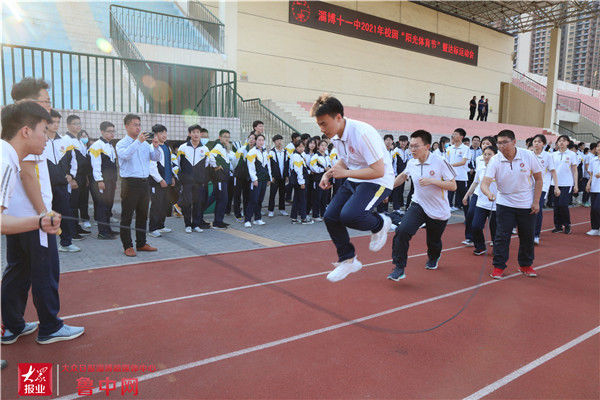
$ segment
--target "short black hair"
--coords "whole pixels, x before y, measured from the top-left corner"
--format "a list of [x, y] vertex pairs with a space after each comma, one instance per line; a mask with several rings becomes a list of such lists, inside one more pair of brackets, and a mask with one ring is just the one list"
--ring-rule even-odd
[[482, 138], [481, 141], [482, 142], [486, 140], [490, 142], [494, 145], [498, 144], [497, 143], [497, 141], [495, 137], [493, 136], [486, 136]]
[[398, 141], [407, 141], [409, 140], [408, 136], [404, 135], [400, 135], [398, 139]]
[[283, 140], [283, 137], [281, 135], [277, 134], [272, 138], [273, 143], [274, 142], [278, 140]]
[[327, 135], [326, 134], [322, 134], [324, 135], [321, 135], [321, 139], [326, 140], [328, 140], [329, 139]]
[[468, 137], [464, 137], [462, 140], [463, 143], [468, 143], [466, 142], [470, 143], [470, 139]]
[[226, 129], [221, 129], [219, 132], [219, 137], [220, 137], [226, 133], [230, 134], [230, 132]]
[[311, 138], [310, 134], [306, 133], [305, 133], [300, 136], [300, 137], [302, 141], [307, 140]]
[[556, 142], [557, 144], [559, 140], [563, 139], [567, 140], [568, 144], [572, 143], [568, 135], [561, 135], [557, 138]]
[[475, 138], [476, 138], [481, 140], [480, 136], [476, 135], [475, 134], [472, 138], [473, 141]]
[[59, 112], [54, 109], [51, 109], [50, 114], [51, 118], [57, 118], [61, 119], [62, 117], [62, 116]]
[[259, 125], [261, 124], [264, 125], [264, 123], [263, 122], [259, 120], [255, 120], [252, 125], [253, 130], [254, 129]]
[[151, 129], [154, 134], [167, 131], [167, 129], [164, 125], [160, 124], [154, 124]]
[[570, 150], [574, 148], [578, 148], [577, 147], [574, 142], [570, 142], [567, 147]]
[[27, 100], [23, 101], [19, 101], [16, 103], [7, 105], [2, 109], [0, 118], [2, 127], [1, 138], [6, 141], [10, 141], [15, 137], [19, 130], [25, 126], [35, 129], [38, 124], [43, 121], [51, 122], [50, 114], [39, 104], [31, 100]]
[[505, 137], [510, 139], [511, 140], [515, 140], [515, 135], [513, 131], [511, 130], [506, 129], [499, 132], [497, 136], [500, 137]]
[[498, 153], [498, 149], [496, 145], [492, 145], [488, 146], [484, 149], [482, 150], [484, 151], [488, 150], [488, 149], [495, 153], [496, 154]]
[[199, 124], [195, 124], [188, 127], [188, 133], [190, 133], [194, 130], [198, 130], [201, 131], [202, 129], [200, 125]]
[[527, 147], [528, 147], [532, 146], [533, 138], [534, 137], [530, 137], [525, 140], [525, 143]]
[[313, 117], [319, 117], [325, 115], [329, 115], [334, 118], [339, 113], [343, 118], [344, 114], [344, 110], [343, 106], [340, 101], [336, 98], [328, 94], [323, 94], [316, 100], [311, 109], [310, 115]]
[[393, 135], [389, 134], [385, 134], [383, 140], [384, 138], [384, 142], [387, 139], [391, 139], [392, 141], [394, 140]]
[[26, 77], [19, 82], [13, 85], [11, 92], [11, 96], [14, 101], [19, 101], [25, 99], [37, 98], [39, 96], [39, 92], [44, 89], [49, 90], [49, 84], [42, 79], [37, 79], [30, 77]]
[[424, 144], [431, 144], [432, 139], [432, 135], [427, 131], [423, 130], [417, 130], [410, 135], [410, 138], [421, 138]]
[[591, 144], [590, 142], [590, 146], [589, 148], [590, 150], [594, 150], [597, 146], [597, 143], [596, 142], [592, 142]]
[[258, 140], [259, 137], [263, 137], [264, 140], [265, 138], [266, 137], [262, 134], [261, 133], [254, 135], [256, 136], [256, 140]]
[[138, 115], [130, 113], [125, 116], [123, 122], [124, 120], [124, 125], [128, 125], [130, 121], [136, 119], [139, 121], [141, 121], [141, 119]]
[[208, 134], [208, 129], [204, 128], [201, 128], [200, 130], [201, 134], [203, 132], [207, 132]]
[[103, 121], [100, 125], [100, 130], [102, 131], [106, 131], [108, 128], [113, 127], [114, 129], [115, 125], [114, 124], [108, 121]]
[[457, 128], [453, 131], [459, 133], [463, 139], [466, 135], [466, 131], [462, 128]]
[[66, 122], [67, 124], [71, 124], [74, 120], [80, 120], [80, 117], [74, 114], [72, 114], [67, 117]]
[[540, 140], [545, 146], [547, 143], [547, 142], [546, 138], [544, 134], [536, 134], [536, 135], [532, 137], [532, 142], [536, 139], [540, 139]]
[[295, 139], [301, 136], [300, 133], [296, 132], [293, 132], [291, 135], [291, 140], [294, 141], [294, 139]]

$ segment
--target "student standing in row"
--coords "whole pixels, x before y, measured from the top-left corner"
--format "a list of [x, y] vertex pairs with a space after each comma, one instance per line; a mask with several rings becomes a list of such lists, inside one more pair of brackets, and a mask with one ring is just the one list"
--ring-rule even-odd
[[290, 215], [292, 224], [298, 223], [298, 215], [300, 216], [302, 224], [309, 224], [314, 222], [307, 219], [306, 196], [306, 185], [307, 167], [303, 155], [305, 148], [303, 141], [298, 141], [295, 147], [295, 150], [290, 160], [291, 164], [290, 179], [290, 184], [292, 185], [293, 195], [293, 201]]
[[252, 226], [252, 218], [254, 215], [254, 225], [263, 225], [266, 223], [262, 219], [262, 214], [261, 210], [268, 183], [272, 180], [271, 175], [271, 168], [268, 151], [265, 148], [265, 136], [259, 133], [256, 137], [256, 145], [248, 153], [246, 157], [250, 180], [250, 196], [248, 206], [245, 215], [245, 222], [244, 226], [248, 228]]
[[[590, 195], [590, 207], [591, 229], [586, 234], [590, 236], [600, 236], [600, 152], [588, 162], [588, 169], [590, 177], [586, 185], [586, 190]], [[600, 142], [596, 142], [596, 149], [600, 146]]]
[[[512, 231], [514, 226], [518, 226], [519, 244], [518, 259], [519, 269], [525, 276], [534, 277], [538, 275], [532, 267], [534, 259], [534, 231], [536, 214], [540, 211], [539, 204], [543, 183], [542, 178], [542, 169], [535, 155], [527, 150], [517, 148], [514, 132], [507, 130], [499, 132], [497, 141], [500, 152], [491, 159], [481, 183], [481, 191], [491, 202], [496, 201], [497, 225], [496, 235], [494, 239], [494, 248], [493, 271], [490, 276], [494, 279], [501, 279], [509, 257], [509, 249]], [[495, 179], [498, 191], [497, 196], [490, 190], [490, 185]]]
[[388, 275], [388, 279], [398, 281], [406, 277], [405, 273], [408, 257], [409, 242], [421, 225], [425, 224], [427, 239], [427, 249], [428, 259], [425, 265], [425, 269], [434, 270], [438, 268], [442, 247], [441, 238], [451, 214], [446, 192], [456, 190], [455, 173], [450, 164], [445, 160], [432, 154], [430, 150], [432, 136], [428, 131], [419, 130], [410, 135], [410, 147], [413, 157], [408, 163], [404, 171], [395, 179], [394, 186], [399, 186], [410, 177], [414, 183], [415, 189], [412, 201], [403, 218], [401, 223], [397, 226], [393, 241], [392, 261], [394, 265], [392, 272]]
[[577, 167], [579, 163], [576, 154], [567, 148], [571, 139], [566, 135], [560, 135], [557, 141], [558, 147], [558, 151], [552, 153], [557, 178], [554, 182], [555, 189], [554, 208], [554, 223], [555, 227], [552, 231], [553, 233], [562, 232], [566, 234], [571, 234], [571, 226], [569, 206], [572, 199], [572, 194], [578, 193], [578, 189], [577, 185], [578, 179], [578, 174]]
[[111, 143], [115, 135], [115, 126], [111, 122], [103, 121], [100, 126], [101, 137], [90, 147], [89, 151], [91, 158], [93, 181], [91, 188], [98, 200], [97, 210], [95, 218], [98, 223], [98, 239], [105, 240], [110, 240], [115, 239], [120, 234], [112, 230], [110, 226], [110, 218], [112, 214], [117, 178], [116, 152]]
[[328, 158], [326, 154], [327, 148], [327, 143], [325, 140], [321, 140], [318, 145], [317, 151], [313, 156], [310, 163], [310, 168], [313, 173], [313, 202], [312, 206], [313, 214], [313, 219], [315, 222], [319, 222], [323, 221], [323, 217], [327, 206], [326, 190], [322, 189], [319, 184], [324, 173], [330, 169], [328, 162]]
[[215, 202], [214, 219], [212, 225], [213, 229], [225, 229], [230, 225], [224, 222], [225, 211], [228, 201], [228, 184], [231, 173], [231, 160], [235, 157], [230, 149], [230, 132], [223, 128], [219, 133], [219, 139], [213, 148], [210, 152], [209, 163], [214, 172], [214, 182], [213, 191], [215, 194]]
[[120, 236], [125, 255], [131, 257], [136, 256], [132, 242], [130, 225], [135, 211], [136, 217], [136, 250], [141, 251], [157, 251], [157, 248], [150, 246], [146, 241], [146, 234], [148, 211], [150, 197], [148, 184], [150, 161], [158, 161], [161, 157], [161, 152], [156, 142], [153, 146], [146, 142], [147, 138], [146, 134], [141, 131], [141, 120], [139, 116], [132, 114], [127, 114], [124, 119], [124, 124], [127, 135], [117, 143], [116, 148], [119, 166], [119, 172], [122, 179], [121, 194], [121, 204], [122, 208]]
[[288, 214], [285, 210], [286, 183], [289, 179], [289, 161], [287, 148], [283, 148], [283, 137], [277, 134], [273, 138], [274, 145], [269, 154], [271, 166], [271, 171], [273, 179], [270, 186], [270, 191], [268, 207], [268, 217], [274, 217], [275, 202], [275, 198], [278, 192], [279, 194], [278, 208], [280, 215], [287, 216]]
[[[546, 195], [550, 188], [550, 183], [552, 180], [557, 181], [557, 177], [554, 160], [551, 154], [543, 150], [546, 145], [546, 138], [544, 134], [539, 134], [534, 137], [532, 142], [533, 150], [542, 168], [543, 178], [543, 183], [542, 192], [540, 198], [540, 212], [537, 214], [534, 235], [534, 244], [539, 245], [541, 230], [543, 219], [543, 207]], [[558, 186], [554, 186], [554, 195], [558, 198], [560, 195], [560, 190]]]
[[193, 125], [187, 128], [190, 135], [190, 140], [179, 147], [178, 152], [179, 178], [182, 184], [182, 193], [180, 205], [183, 213], [186, 233], [199, 232], [203, 232], [201, 227], [202, 219], [202, 213], [206, 196], [208, 178], [209, 152], [208, 148], [201, 144], [200, 129], [200, 125]]
[[164, 233], [171, 232], [171, 229], [165, 227], [165, 222], [167, 214], [168, 188], [175, 186], [175, 178], [172, 169], [170, 147], [166, 144], [167, 136], [167, 129], [164, 125], [156, 124], [152, 127], [153, 141], [153, 145], [157, 145], [160, 150], [161, 156], [158, 161], [150, 161], [150, 174], [151, 204], [149, 220], [149, 235], [153, 237], [159, 237]]
[[[88, 235], [92, 232], [88, 230], [91, 226], [89, 222], [88, 203], [86, 202], [84, 207], [80, 207], [80, 199], [89, 188], [88, 178], [89, 172], [89, 162], [87, 158], [87, 148], [79, 139], [79, 135], [82, 126], [80, 117], [73, 114], [66, 117], [67, 132], [63, 136], [64, 139], [70, 139], [77, 162], [77, 171], [74, 177], [77, 183], [77, 188], [72, 188], [70, 196], [70, 201], [72, 212], [72, 216], [77, 219], [74, 223], [75, 229], [75, 233], [81, 235]], [[80, 222], [87, 222], [86, 229], [81, 227]]]

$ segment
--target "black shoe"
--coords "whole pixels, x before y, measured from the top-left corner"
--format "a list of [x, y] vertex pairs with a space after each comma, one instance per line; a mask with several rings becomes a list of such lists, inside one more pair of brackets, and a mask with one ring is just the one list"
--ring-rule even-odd
[[570, 234], [571, 232], [571, 227], [572, 226], [569, 225], [565, 226], [563, 233], [566, 234]]
[[72, 240], [76, 241], [80, 241], [85, 239], [85, 237], [78, 233], [77, 232], [74, 236], [73, 234]]
[[227, 225], [224, 223], [216, 223], [214, 221], [212, 225], [213, 229], [224, 230], [222, 229], [227, 229]]
[[224, 223], [222, 224], [226, 227], [229, 227], [231, 225], [227, 223], [222, 222]]
[[388, 276], [387, 279], [398, 282], [398, 281], [406, 278], [405, 271], [404, 273], [404, 268], [401, 268], [396, 266], [393, 270]]
[[477, 256], [483, 255], [483, 254], [487, 253], [487, 249], [483, 248], [485, 249], [475, 250], [474, 249], [473, 254]]
[[430, 259], [426, 262], [425, 268], [429, 270], [435, 270], [438, 268], [438, 264], [441, 257], [441, 256], [434, 260]]
[[562, 227], [556, 227], [550, 232], [555, 233], [561, 232], [563, 231]]
[[91, 231], [83, 229], [80, 225], [77, 225], [77, 233], [81, 235], [87, 235], [91, 234]]
[[203, 229], [209, 229], [211, 228], [211, 224], [207, 222], [204, 221], [202, 222], [198, 225], [201, 229], [205, 230]]
[[99, 233], [97, 237], [100, 240], [113, 240], [117, 238], [117, 236], [109, 234], [103, 234]]

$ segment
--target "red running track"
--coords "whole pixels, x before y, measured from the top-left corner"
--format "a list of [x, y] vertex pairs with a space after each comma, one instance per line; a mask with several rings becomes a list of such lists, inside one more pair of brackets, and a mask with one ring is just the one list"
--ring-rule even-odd
[[[376, 263], [334, 285], [325, 280], [326, 262], [335, 256], [331, 243], [324, 242], [69, 273], [61, 275], [62, 313], [68, 323], [86, 326], [86, 335], [74, 341], [42, 346], [35, 344], [31, 335], [1, 349], [10, 366], [2, 376], [2, 398], [17, 398], [15, 371], [17, 362], [51, 362], [55, 364], [157, 364], [158, 373], [60, 373], [60, 396], [77, 393], [77, 378], [84, 376], [94, 379], [140, 376], [139, 398], [464, 398], [598, 326], [600, 239], [583, 235], [590, 228], [588, 223], [574, 226], [573, 235], [543, 233], [541, 246], [536, 248], [536, 266], [545, 266], [537, 279], [516, 276], [500, 281], [489, 280], [491, 256], [477, 257], [461, 245], [463, 224], [449, 225], [444, 236], [445, 251], [437, 271], [424, 270], [425, 233], [421, 230], [413, 240], [406, 280], [396, 283], [385, 280], [390, 267], [391, 242], [379, 254], [367, 251], [368, 237], [353, 239], [363, 263]], [[492, 392], [490, 398], [599, 398], [598, 335], [594, 336]], [[428, 328], [448, 318], [463, 306], [478, 283], [483, 270], [483, 284], [464, 312], [456, 319], [429, 333], [406, 334], [402, 331]], [[347, 321], [402, 307], [406, 308], [354, 324]], [[587, 221], [587, 209], [572, 210], [574, 223]], [[257, 283], [308, 275], [316, 275], [257, 287]], [[516, 272], [516, 254], [512, 251], [509, 272]], [[186, 299], [142, 305], [138, 304], [195, 295]], [[246, 285], [256, 286], [224, 292], [209, 293]], [[28, 320], [35, 320], [34, 308], [28, 307]], [[551, 227], [551, 213], [546, 218], [545, 228]], [[125, 305], [131, 308], [108, 311]], [[122, 396], [118, 390], [110, 396]]]

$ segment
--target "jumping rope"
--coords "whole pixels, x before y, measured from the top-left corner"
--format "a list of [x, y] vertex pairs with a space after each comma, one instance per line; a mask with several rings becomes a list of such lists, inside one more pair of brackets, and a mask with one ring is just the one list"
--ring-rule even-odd
[[[169, 242], [187, 250], [198, 256], [206, 257], [216, 264], [246, 278], [263, 287], [288, 297], [313, 309], [331, 316], [343, 322], [368, 330], [378, 332], [396, 334], [414, 334], [430, 332], [441, 327], [459, 316], [466, 309], [478, 292], [483, 280], [484, 272], [487, 266], [485, 260], [480, 270], [478, 280], [473, 291], [456, 313], [444, 320], [428, 328], [409, 330], [391, 329], [355, 321], [356, 318], [347, 317], [292, 292], [282, 287], [275, 284], [267, 284], [268, 282], [244, 270], [213, 255], [208, 255], [201, 253], [197, 247], [183, 241], [163, 235], [162, 238]], [[139, 228], [123, 226], [115, 223], [96, 222], [100, 225], [106, 225], [119, 228], [143, 232], [147, 234], [148, 230]], [[79, 222], [84, 221], [78, 218], [69, 216], [60, 216], [64, 219]]]

